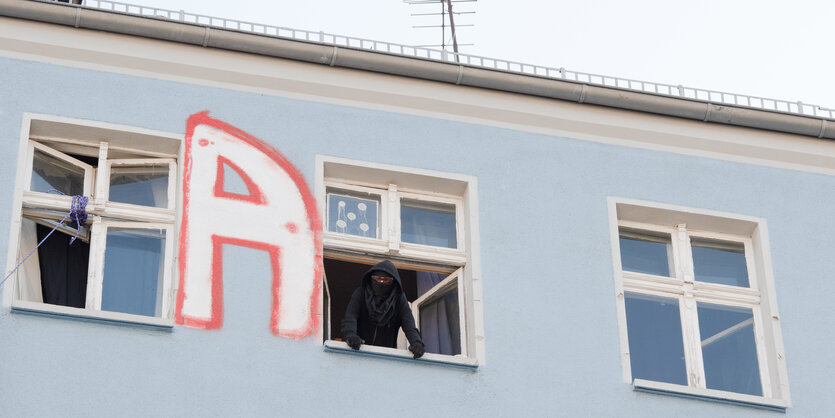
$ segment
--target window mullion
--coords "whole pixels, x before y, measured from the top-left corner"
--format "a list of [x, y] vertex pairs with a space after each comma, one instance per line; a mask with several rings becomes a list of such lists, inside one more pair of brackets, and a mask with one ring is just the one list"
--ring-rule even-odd
[[399, 252], [400, 248], [400, 223], [399, 208], [400, 208], [398, 192], [397, 191], [397, 185], [391, 183], [388, 188], [387, 198], [388, 206], [386, 213], [387, 214], [386, 225], [388, 232], [388, 244], [390, 253], [395, 254]]
[[689, 236], [687, 233], [685, 224], [679, 224], [676, 229], [673, 240], [675, 243], [675, 250], [677, 258], [677, 268], [676, 270], [677, 278], [683, 282], [692, 284], [694, 281], [694, 272], [692, 256], [692, 251]]
[[[769, 371], [769, 360], [766, 340], [763, 328], [763, 319], [760, 299], [756, 304], [751, 307], [754, 321], [754, 329], [755, 343], [761, 382], [763, 396], [770, 398], [774, 396], [773, 388], [771, 382], [772, 375]], [[759, 281], [757, 278], [755, 263], [755, 256], [753, 250], [753, 240], [749, 237], [744, 240], [745, 256], [750, 288], [759, 291]]]
[[685, 284], [685, 290], [680, 303], [681, 309], [685, 356], [688, 372], [688, 380], [690, 386], [701, 388], [706, 388], [705, 376], [703, 360], [701, 349], [701, 340], [698, 319], [697, 303], [692, 291], [687, 289], [690, 285]]
[[108, 153], [108, 143], [102, 141], [99, 146], [98, 166], [95, 184], [95, 190], [93, 197], [94, 205], [96, 209], [100, 209], [104, 207], [105, 202], [108, 198], [109, 188], [109, 174], [110, 168], [107, 163]]
[[102, 297], [104, 257], [106, 246], [106, 228], [100, 217], [94, 217], [91, 229], [88, 269], [88, 276], [86, 294], [86, 309], [101, 311]]
[[682, 282], [683, 294], [680, 300], [680, 308], [683, 339], [689, 386], [701, 388], [706, 388], [705, 376], [701, 345], [700, 331], [698, 325], [698, 312], [694, 289], [694, 271], [690, 239], [685, 224], [679, 224], [675, 230], [673, 239], [677, 261], [676, 275]]

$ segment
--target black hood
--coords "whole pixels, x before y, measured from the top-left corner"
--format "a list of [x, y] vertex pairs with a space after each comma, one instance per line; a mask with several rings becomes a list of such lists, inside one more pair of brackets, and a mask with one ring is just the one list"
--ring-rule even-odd
[[[403, 296], [401, 280], [396, 268], [390, 261], [386, 260], [375, 265], [364, 274], [362, 281], [362, 285], [365, 302], [369, 317], [378, 326], [390, 326], [396, 312], [396, 305]], [[384, 272], [393, 277], [393, 281], [390, 290], [386, 291], [380, 289], [380, 286], [372, 282], [371, 276], [374, 271], [379, 271]]]
[[385, 260], [378, 263], [372, 267], [367, 271], [363, 277], [362, 282], [363, 287], [366, 287], [370, 282], [373, 271], [382, 271], [387, 273], [393, 277], [399, 289], [402, 289], [402, 283], [397, 269], [392, 262], [388, 260]]

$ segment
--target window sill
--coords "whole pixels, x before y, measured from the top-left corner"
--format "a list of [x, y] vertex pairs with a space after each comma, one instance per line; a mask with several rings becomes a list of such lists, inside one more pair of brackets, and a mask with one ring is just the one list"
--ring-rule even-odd
[[785, 412], [790, 405], [788, 401], [767, 398], [763, 397], [709, 389], [697, 388], [667, 383], [638, 379], [633, 380], [633, 390], [638, 391], [670, 395], [746, 406]]
[[173, 331], [174, 321], [171, 319], [161, 318], [105, 311], [96, 311], [78, 308], [34, 302], [22, 301], [13, 301], [11, 308], [12, 312], [57, 317], [118, 325], [134, 326], [169, 331]]
[[478, 364], [476, 360], [461, 356], [453, 356], [430, 353], [425, 353], [421, 358], [415, 359], [409, 351], [390, 348], [367, 345], [362, 345], [359, 350], [353, 350], [344, 342], [331, 340], [327, 340], [323, 346], [325, 351], [364, 356], [386, 358], [395, 360], [419, 363], [425, 363], [466, 369], [471, 370], [477, 370]]

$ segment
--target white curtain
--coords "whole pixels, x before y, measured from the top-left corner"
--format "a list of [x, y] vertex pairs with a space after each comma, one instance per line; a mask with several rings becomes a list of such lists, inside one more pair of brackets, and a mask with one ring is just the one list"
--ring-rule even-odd
[[[20, 266], [17, 275], [17, 285], [18, 299], [33, 302], [43, 302], [43, 298], [41, 284], [41, 274], [39, 264], [39, 255], [37, 250]], [[23, 217], [21, 226], [20, 239], [20, 243], [18, 251], [18, 262], [37, 246], [37, 224], [33, 221]]]
[[[156, 179], [156, 181], [151, 181], [151, 191], [153, 195], [154, 205], [160, 207], [166, 207], [171, 204], [168, 201], [168, 183], [175, 180], [169, 178], [166, 176], [167, 181], [162, 181], [162, 179]], [[154, 166], [157, 170], [167, 170], [169, 166], [159, 167]], [[160, 204], [164, 202], [166, 204]]]

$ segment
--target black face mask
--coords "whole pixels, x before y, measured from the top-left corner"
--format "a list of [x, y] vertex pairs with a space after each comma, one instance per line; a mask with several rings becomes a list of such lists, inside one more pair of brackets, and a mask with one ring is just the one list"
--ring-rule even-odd
[[[395, 306], [403, 296], [399, 286], [387, 271], [376, 270], [371, 272], [364, 283], [364, 296], [368, 313], [370, 318], [376, 326], [381, 326], [390, 325], [392, 318], [397, 310]], [[373, 276], [380, 276], [392, 278], [388, 283], [380, 283], [374, 280]]]
[[371, 289], [375, 296], [379, 297], [383, 297], [388, 295], [391, 291], [393, 287], [394, 282], [393, 281], [389, 283], [385, 284], [379, 283], [371, 279]]

